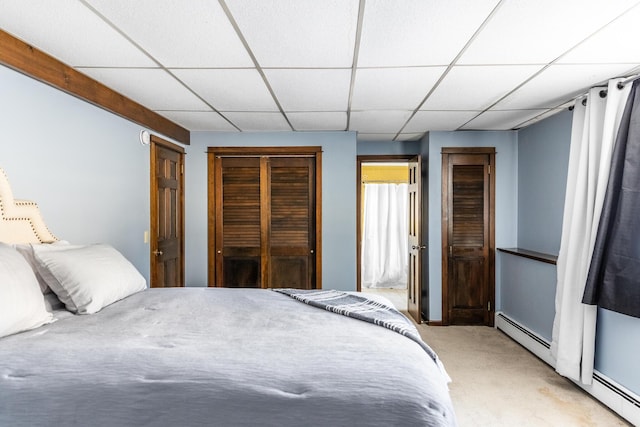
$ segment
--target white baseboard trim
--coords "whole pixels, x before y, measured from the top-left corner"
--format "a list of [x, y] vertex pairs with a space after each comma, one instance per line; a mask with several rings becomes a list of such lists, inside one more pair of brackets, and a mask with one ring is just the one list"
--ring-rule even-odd
[[555, 367], [555, 361], [551, 355], [550, 344], [543, 338], [539, 335], [523, 325], [509, 317], [502, 312], [496, 312], [495, 317], [495, 326], [517, 342], [522, 345], [535, 355], [551, 366]]
[[[634, 425], [640, 425], [640, 397], [601, 373], [594, 370], [592, 385], [586, 385], [574, 382], [598, 400]], [[551, 354], [550, 345], [548, 341], [502, 312], [496, 312], [495, 319], [495, 327], [499, 329], [549, 365], [555, 368], [555, 361]]]

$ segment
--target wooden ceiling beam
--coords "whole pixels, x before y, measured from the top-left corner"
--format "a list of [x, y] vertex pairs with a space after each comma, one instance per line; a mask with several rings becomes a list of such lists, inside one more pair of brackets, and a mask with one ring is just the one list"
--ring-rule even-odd
[[87, 76], [47, 54], [1, 30], [0, 31], [0, 63], [10, 68], [124, 118], [184, 144], [190, 144], [190, 132], [186, 129]]

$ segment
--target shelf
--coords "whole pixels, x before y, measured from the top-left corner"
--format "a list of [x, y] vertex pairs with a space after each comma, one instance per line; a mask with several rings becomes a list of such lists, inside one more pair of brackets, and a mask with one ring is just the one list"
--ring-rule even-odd
[[498, 251], [538, 261], [551, 264], [556, 265], [557, 260], [557, 256], [555, 255], [548, 254], [529, 250], [520, 248], [498, 248]]

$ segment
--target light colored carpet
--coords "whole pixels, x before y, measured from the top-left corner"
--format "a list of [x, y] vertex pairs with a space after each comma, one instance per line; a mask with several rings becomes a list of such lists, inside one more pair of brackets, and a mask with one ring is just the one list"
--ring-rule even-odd
[[[422, 337], [439, 355], [453, 381], [450, 386], [451, 394], [460, 426], [484, 427], [519, 426], [525, 427], [554, 426], [570, 427], [631, 426], [627, 422], [570, 381], [560, 376], [549, 366], [497, 329], [487, 327], [453, 326], [446, 327], [417, 325]], [[407, 290], [387, 289], [363, 289], [363, 293], [370, 293], [386, 297], [401, 311], [407, 315]]]
[[399, 311], [407, 311], [407, 301], [408, 297], [407, 293], [407, 289], [397, 289], [375, 288], [363, 288], [361, 292], [365, 293], [373, 294], [385, 297], [390, 300]]
[[453, 381], [449, 386], [460, 427], [503, 426], [564, 426], [627, 426], [631, 425], [567, 379], [556, 374], [554, 370], [500, 331], [489, 327], [455, 326], [435, 326], [419, 325], [418, 328], [423, 338], [439, 355]]

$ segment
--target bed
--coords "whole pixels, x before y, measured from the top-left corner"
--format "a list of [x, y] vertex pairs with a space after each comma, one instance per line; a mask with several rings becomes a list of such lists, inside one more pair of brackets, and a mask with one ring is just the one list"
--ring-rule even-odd
[[[457, 424], [448, 391], [448, 375], [427, 346], [389, 328], [311, 306], [283, 293], [257, 289], [197, 288], [147, 289], [144, 279], [118, 251], [106, 244], [74, 245], [60, 242], [47, 228], [35, 203], [14, 200], [4, 172], [0, 169], [0, 292], [0, 426], [425, 426], [453, 426]], [[384, 300], [364, 301], [394, 315]], [[410, 324], [402, 328], [415, 335]]]

